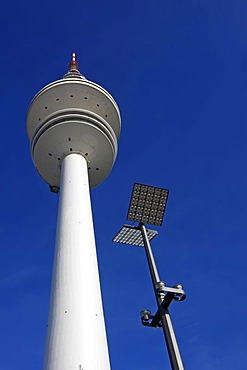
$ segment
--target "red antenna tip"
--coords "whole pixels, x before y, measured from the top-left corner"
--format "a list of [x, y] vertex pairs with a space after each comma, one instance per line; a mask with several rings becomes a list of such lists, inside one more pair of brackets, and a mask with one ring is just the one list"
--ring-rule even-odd
[[74, 51], [72, 54], [71, 60], [68, 67], [68, 73], [66, 73], [63, 77], [63, 78], [78, 77], [83, 79], [87, 79], [79, 72], [78, 66], [78, 62], [76, 60], [76, 54]]
[[76, 54], [74, 51], [72, 54], [72, 59], [69, 65], [69, 72], [78, 73], [79, 73], [78, 68], [78, 64], [76, 60]]

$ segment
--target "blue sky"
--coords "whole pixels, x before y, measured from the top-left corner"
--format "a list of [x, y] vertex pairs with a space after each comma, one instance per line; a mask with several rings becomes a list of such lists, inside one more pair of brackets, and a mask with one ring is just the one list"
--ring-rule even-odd
[[31, 160], [25, 126], [26, 114], [30, 102], [35, 93], [49, 82], [59, 78], [66, 72], [72, 51], [76, 51], [81, 73], [107, 89], [118, 103], [122, 117], [122, 129], [117, 160], [109, 177], [99, 186], [91, 191], [99, 263], [112, 370], [160, 370], [170, 368], [161, 330], [141, 327], [139, 313], [144, 307], [156, 311], [155, 299], [143, 249], [111, 243], [111, 239], [124, 224], [133, 183], [138, 182], [171, 189], [164, 222], [152, 244], [161, 278], [170, 286], [182, 282], [189, 297], [182, 303], [173, 302], [170, 310], [186, 370], [221, 370], [244, 369], [247, 336], [245, 287], [247, 283], [246, 272], [247, 146], [246, 110], [247, 87], [247, 3], [243, 0], [204, 0], [102, 1], [44, 1], [38, 4], [30, 1], [16, 2], [3, 3], [0, 16], [1, 38], [1, 141], [2, 145], [0, 199], [1, 209], [0, 328], [0, 370], [14, 370], [42, 369], [43, 356], [49, 299], [58, 196], [51, 193], [36, 171]]

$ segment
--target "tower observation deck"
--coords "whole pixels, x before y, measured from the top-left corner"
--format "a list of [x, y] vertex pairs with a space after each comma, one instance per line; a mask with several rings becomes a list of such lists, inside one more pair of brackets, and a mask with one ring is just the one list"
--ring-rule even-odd
[[99, 85], [86, 79], [79, 71], [74, 52], [67, 72], [63, 78], [49, 84], [39, 91], [31, 103], [27, 116], [27, 130], [31, 145], [31, 155], [36, 168], [40, 175], [49, 185], [52, 191], [56, 192], [60, 190], [55, 249], [49, 315], [43, 370], [110, 370], [110, 366], [100, 286], [89, 189], [101, 183], [109, 174], [116, 158], [118, 142], [120, 131], [120, 115], [117, 105], [111, 95]]
[[50, 186], [59, 188], [60, 184], [61, 164], [64, 157], [72, 153], [79, 153], [87, 159], [90, 186], [91, 188], [102, 182], [110, 172], [115, 160], [117, 153], [118, 140], [120, 132], [120, 115], [118, 107], [111, 95], [103, 88], [97, 84], [86, 79], [78, 70], [78, 64], [73, 53], [72, 60], [69, 65], [69, 70], [62, 79], [52, 82], [39, 91], [31, 102], [27, 117], [27, 130], [31, 145], [31, 153], [33, 161], [40, 175]]

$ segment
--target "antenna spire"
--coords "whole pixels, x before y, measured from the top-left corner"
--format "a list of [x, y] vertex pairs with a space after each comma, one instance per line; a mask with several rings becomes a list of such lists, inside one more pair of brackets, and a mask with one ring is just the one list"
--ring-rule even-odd
[[86, 79], [80, 72], [78, 68], [78, 62], [76, 60], [76, 54], [74, 51], [72, 54], [71, 60], [68, 67], [68, 72], [62, 77], [65, 78], [75, 78]]
[[81, 74], [80, 73], [78, 69], [78, 62], [76, 60], [76, 54], [74, 51], [72, 54], [72, 59], [69, 65], [69, 72]]

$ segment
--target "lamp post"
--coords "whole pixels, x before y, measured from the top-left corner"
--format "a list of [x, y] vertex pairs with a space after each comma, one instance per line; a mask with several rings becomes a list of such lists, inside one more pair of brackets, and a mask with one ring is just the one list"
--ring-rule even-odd
[[173, 287], [167, 287], [165, 283], [160, 280], [150, 242], [158, 233], [154, 230], [146, 229], [144, 222], [152, 225], [161, 226], [163, 219], [169, 192], [168, 190], [135, 183], [133, 189], [127, 219], [139, 223], [137, 227], [125, 225], [113, 239], [114, 242], [139, 246], [144, 247], [156, 298], [158, 309], [155, 315], [151, 315], [150, 310], [145, 310], [141, 311], [141, 320], [143, 325], [153, 327], [162, 328], [163, 330], [172, 370], [184, 370], [183, 364], [172, 323], [168, 308], [170, 304], [173, 300], [180, 301], [184, 300], [186, 296], [181, 285], [177, 285]]

